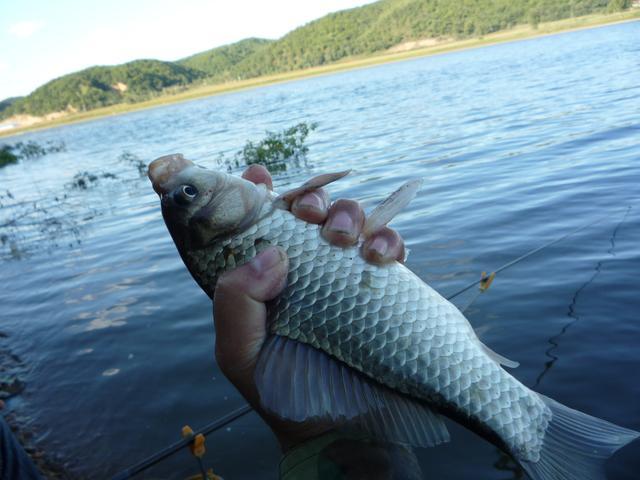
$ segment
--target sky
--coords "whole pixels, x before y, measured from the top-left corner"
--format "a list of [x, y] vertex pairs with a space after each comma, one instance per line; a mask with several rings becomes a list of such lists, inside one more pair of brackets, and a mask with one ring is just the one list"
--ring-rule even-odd
[[0, 99], [28, 94], [39, 86], [56, 77], [94, 65], [111, 65], [142, 58], [174, 60], [249, 37], [278, 38], [297, 27], [331, 12], [371, 3], [372, 0], [117, 0], [102, 1], [82, 0], [0, 0]]

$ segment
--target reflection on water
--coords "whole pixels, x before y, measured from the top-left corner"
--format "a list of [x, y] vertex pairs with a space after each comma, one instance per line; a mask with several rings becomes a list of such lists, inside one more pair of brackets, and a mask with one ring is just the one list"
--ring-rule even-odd
[[[12, 352], [25, 362], [25, 391], [8, 406], [23, 415], [42, 447], [61, 456], [72, 471], [90, 478], [106, 478], [179, 439], [182, 425], [202, 426], [244, 402], [214, 364], [211, 304], [187, 273], [164, 227], [155, 195], [136, 165], [178, 150], [204, 166], [215, 167], [219, 153], [230, 159], [248, 141], [302, 122], [320, 122], [308, 140], [310, 162], [275, 177], [276, 190], [285, 190], [312, 175], [351, 168], [354, 173], [329, 188], [333, 199], [346, 196], [374, 204], [407, 180], [425, 178], [422, 192], [394, 222], [411, 251], [407, 265], [440, 292], [452, 292], [516, 257], [622, 206], [640, 204], [639, 117], [636, 46], [640, 22], [403, 62], [230, 94], [24, 135], [25, 140], [64, 141], [68, 150], [0, 170], [0, 219], [25, 208], [21, 221], [40, 224], [48, 217], [57, 218], [66, 233], [49, 235], [27, 225], [21, 229], [0, 220], [0, 233], [15, 232], [17, 249], [5, 243], [0, 254], [4, 283], [0, 293], [0, 331], [7, 333]], [[502, 273], [485, 296], [480, 295], [466, 313], [491, 348], [522, 365], [511, 373], [528, 386], [537, 383], [541, 392], [572, 407], [634, 429], [640, 429], [640, 384], [627, 377], [640, 366], [637, 273], [640, 269], [640, 219], [634, 207], [618, 229], [619, 217], [613, 217]], [[276, 478], [280, 451], [272, 435], [255, 413], [212, 435], [204, 461], [227, 479]], [[416, 452], [423, 471], [430, 479], [524, 478], [511, 459], [459, 426], [452, 425], [452, 443]], [[640, 469], [640, 445], [632, 444], [609, 464], [609, 480], [629, 479]], [[179, 453], [163, 461], [140, 478], [183, 478], [193, 473], [192, 459]], [[99, 179], [90, 189], [66, 191], [76, 172], [113, 172], [117, 179]], [[611, 256], [602, 260], [605, 240]]]

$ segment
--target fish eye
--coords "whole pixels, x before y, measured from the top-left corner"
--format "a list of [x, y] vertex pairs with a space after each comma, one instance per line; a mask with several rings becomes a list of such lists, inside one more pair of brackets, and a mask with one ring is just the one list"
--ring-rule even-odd
[[185, 185], [183, 186], [182, 187], [182, 193], [186, 196], [192, 199], [196, 196], [198, 192], [196, 188], [190, 185]]
[[180, 205], [185, 206], [192, 202], [198, 194], [197, 188], [191, 185], [183, 185], [176, 190], [173, 194], [173, 198], [176, 203]]

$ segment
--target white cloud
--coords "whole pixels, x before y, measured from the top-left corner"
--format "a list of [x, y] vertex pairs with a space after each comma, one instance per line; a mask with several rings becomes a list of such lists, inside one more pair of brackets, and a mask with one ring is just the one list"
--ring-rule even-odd
[[45, 23], [42, 21], [36, 20], [38, 21], [23, 21], [12, 24], [9, 28], [9, 33], [16, 37], [21, 38], [27, 38], [31, 36], [43, 27]]

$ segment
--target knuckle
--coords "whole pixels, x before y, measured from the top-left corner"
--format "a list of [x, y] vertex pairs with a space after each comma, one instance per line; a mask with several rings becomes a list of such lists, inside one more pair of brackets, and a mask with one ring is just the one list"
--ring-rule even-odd
[[338, 199], [332, 204], [331, 209], [334, 210], [344, 210], [348, 211], [352, 213], [361, 213], [362, 209], [357, 201], [349, 199]]

